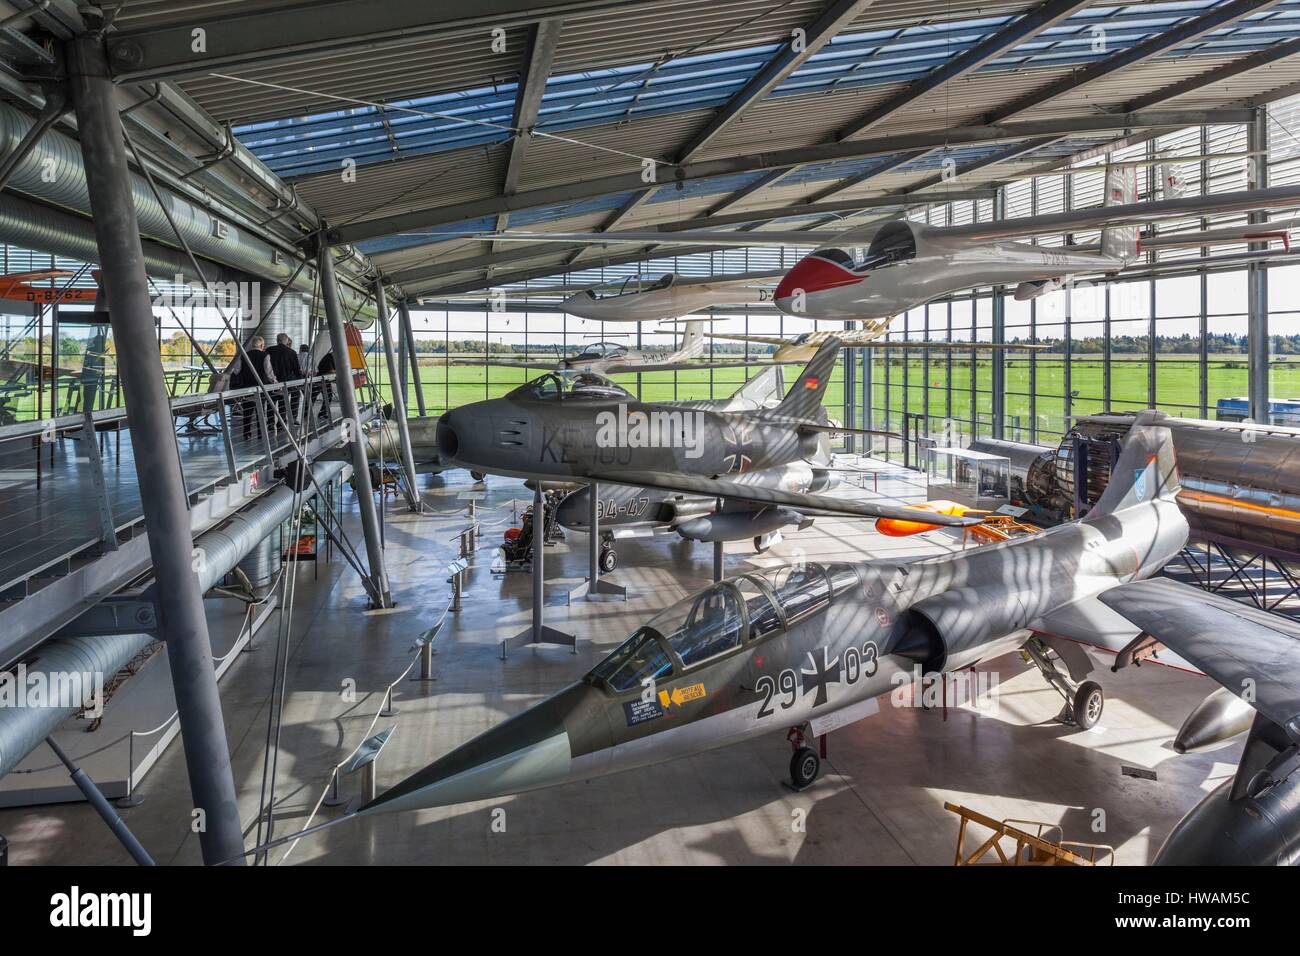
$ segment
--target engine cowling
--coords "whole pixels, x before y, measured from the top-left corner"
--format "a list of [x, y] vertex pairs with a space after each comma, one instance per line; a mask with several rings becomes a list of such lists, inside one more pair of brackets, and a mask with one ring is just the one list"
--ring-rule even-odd
[[934, 645], [923, 665], [927, 670], [960, 669], [978, 660], [993, 657], [1020, 646], [1024, 639], [1023, 631], [1036, 614], [1028, 609], [1033, 604], [1014, 591], [992, 592], [988, 589], [956, 588], [927, 598], [911, 606], [900, 622], [908, 622], [902, 639], [916, 646], [906, 652], [900, 642], [896, 652], [912, 658], [924, 645], [920, 642], [927, 634]]
[[805, 520], [805, 516], [791, 508], [775, 506], [755, 511], [730, 511], [718, 512], [690, 519], [676, 526], [675, 530], [684, 538], [695, 541], [710, 542], [743, 540], [770, 534], [784, 527], [801, 525]]

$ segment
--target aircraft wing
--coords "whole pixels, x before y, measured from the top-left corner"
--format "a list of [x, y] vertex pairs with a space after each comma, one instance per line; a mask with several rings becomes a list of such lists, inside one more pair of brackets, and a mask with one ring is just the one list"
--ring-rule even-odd
[[[1093, 207], [1065, 212], [966, 225], [935, 228], [937, 235], [977, 240], [1006, 238], [1079, 231], [1105, 227], [1138, 224], [1160, 219], [1181, 218], [1187, 219], [1239, 212], [1286, 209], [1300, 206], [1300, 186], [1293, 185], [1202, 196], [1188, 196], [1172, 199]], [[1270, 224], [1259, 224], [1258, 229], [1265, 232]], [[757, 239], [762, 233], [749, 233]]]
[[777, 346], [782, 346], [792, 343], [790, 339], [777, 336], [747, 335], [741, 334], [711, 333], [702, 333], [705, 337], [731, 341], [752, 342]]
[[742, 247], [769, 246], [811, 247], [839, 238], [842, 232], [793, 230], [711, 231], [696, 230], [680, 231], [637, 230], [633, 231], [587, 232], [549, 232], [545, 233], [513, 231], [456, 236], [478, 241], [586, 243], [595, 246], [656, 243], [678, 245], [733, 246]]
[[[787, 506], [803, 512], [873, 518], [890, 518], [915, 521], [918, 511], [899, 505], [886, 505], [824, 495], [802, 494], [739, 484], [729, 480], [648, 472], [619, 472], [605, 473], [591, 472], [586, 476], [597, 481], [709, 497], [716, 497]], [[935, 514], [924, 517], [927, 523], [956, 527], [963, 527], [978, 524], [981, 519]]]
[[749, 361], [715, 362], [705, 362], [686, 360], [676, 362], [618, 366], [611, 366], [604, 370], [604, 374], [628, 374], [640, 372], [648, 373], [652, 372], [744, 368], [753, 368], [776, 364], [788, 364], [801, 365], [806, 364], [806, 360], [789, 360], [777, 363], [764, 355]]
[[[999, 344], [977, 342], [949, 341], [934, 342], [902, 340], [889, 340], [867, 337], [852, 330], [841, 332], [837, 330], [836, 334], [841, 340], [841, 348], [877, 348], [899, 350], [915, 350], [920, 349], [968, 351], [974, 349], [1026, 350], [1033, 351], [1046, 349], [1051, 346], [1040, 344], [1005, 343]], [[772, 345], [778, 347], [794, 344], [792, 339], [772, 336], [719, 333], [701, 333], [706, 337], [732, 341], [741, 341]]]
[[556, 371], [557, 361], [513, 361], [505, 359], [485, 358], [457, 358], [451, 360], [451, 364], [457, 366], [492, 366], [510, 368], [543, 370], [544, 371]]
[[1248, 690], [1253, 693], [1252, 707], [1300, 740], [1300, 625], [1225, 597], [1167, 579], [1157, 578], [1120, 586], [1099, 596], [1101, 601], [1239, 697]]

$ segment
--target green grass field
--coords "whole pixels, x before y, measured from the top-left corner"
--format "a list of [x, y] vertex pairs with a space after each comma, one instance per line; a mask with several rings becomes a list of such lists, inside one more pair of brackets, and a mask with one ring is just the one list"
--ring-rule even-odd
[[[946, 358], [932, 359], [927, 367], [920, 357], [890, 360], [888, 390], [884, 358], [873, 362], [873, 406], [879, 422], [887, 406], [896, 420], [904, 409], [904, 377], [906, 373], [906, 411], [936, 417], [970, 421], [972, 362], [954, 355], [950, 370]], [[429, 414], [474, 401], [500, 396], [539, 373], [496, 367], [452, 366], [427, 360], [421, 361], [421, 377]], [[648, 402], [721, 397], [732, 393], [745, 382], [745, 369], [721, 369], [688, 371], [641, 373], [640, 397]], [[1200, 365], [1193, 356], [1160, 356], [1156, 363], [1156, 405], [1174, 415], [1197, 417], [1200, 413]], [[1040, 434], [1061, 434], [1066, 428], [1065, 398], [1066, 364], [1059, 355], [1039, 355], [1033, 375], [1034, 407]], [[1111, 409], [1124, 410], [1148, 407], [1148, 362], [1117, 355], [1111, 363]], [[1101, 357], [1090, 355], [1069, 362], [1072, 416], [1102, 411], [1104, 366]], [[1247, 366], [1243, 355], [1221, 355], [1208, 357], [1208, 398], [1210, 418], [1217, 398], [1245, 396], [1247, 388]], [[1007, 357], [1007, 415], [1028, 429], [1031, 410], [1031, 367], [1027, 358]], [[1272, 369], [1272, 395], [1282, 398], [1300, 395], [1300, 363], [1278, 359]], [[975, 366], [976, 414], [986, 422], [990, 412], [991, 361], [980, 357]], [[839, 366], [828, 387], [824, 403], [835, 416], [843, 416], [844, 370]], [[618, 375], [614, 379], [636, 395], [637, 375]], [[787, 384], [800, 372], [797, 365], [786, 368]], [[414, 385], [408, 386], [408, 403], [415, 408]], [[378, 375], [386, 390], [386, 376]], [[371, 366], [372, 374], [384, 371]]]

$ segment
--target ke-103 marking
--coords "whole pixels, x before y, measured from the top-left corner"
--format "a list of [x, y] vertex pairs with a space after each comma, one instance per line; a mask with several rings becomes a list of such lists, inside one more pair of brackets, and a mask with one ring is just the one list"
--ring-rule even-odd
[[[790, 769], [796, 786], [808, 785], [818, 770], [817, 754], [802, 744], [808, 737], [864, 716], [876, 697], [928, 673], [955, 671], [1021, 647], [1066, 700], [1065, 717], [1086, 728], [1100, 718], [1103, 696], [1099, 684], [1081, 680], [1093, 666], [1075, 641], [1117, 651], [1131, 645], [1138, 629], [1096, 599], [1110, 589], [1155, 574], [1185, 543], [1188, 527], [1175, 501], [1178, 481], [1173, 445], [1161, 413], [1146, 412], [1128, 434], [1113, 479], [1087, 518], [1022, 538], [912, 562], [874, 561], [789, 566], [730, 578], [683, 599], [653, 617], [581, 680], [440, 758], [358, 811], [372, 813], [455, 804], [596, 777], [738, 742], [776, 729], [791, 728], [797, 747]], [[1159, 662], [1191, 668], [1169, 653]]]
[[[810, 512], [907, 519], [916, 515], [899, 506], [783, 490], [779, 481], [741, 481], [746, 475], [790, 467], [822, 453], [827, 434], [864, 431], [834, 425], [821, 403], [837, 357], [839, 342], [832, 338], [817, 353], [783, 399], [775, 407], [733, 412], [692, 405], [641, 402], [608, 379], [592, 374], [542, 376], [501, 398], [461, 406], [442, 415], [437, 430], [439, 455], [445, 463], [478, 472], [528, 478], [608, 483], [800, 511]], [[949, 526], [973, 525], [979, 519], [939, 515], [934, 523]]]

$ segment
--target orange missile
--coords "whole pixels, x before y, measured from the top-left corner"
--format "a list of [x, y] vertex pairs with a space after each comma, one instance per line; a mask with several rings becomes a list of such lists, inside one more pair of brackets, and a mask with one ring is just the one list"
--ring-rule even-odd
[[[893, 537], [903, 537], [937, 529], [941, 526], [920, 521], [911, 521], [887, 518], [878, 518], [875, 523], [876, 530], [883, 534]], [[915, 510], [954, 516], [962, 516], [972, 513], [985, 513], [955, 502], [946, 500], [936, 500], [906, 506]]]

